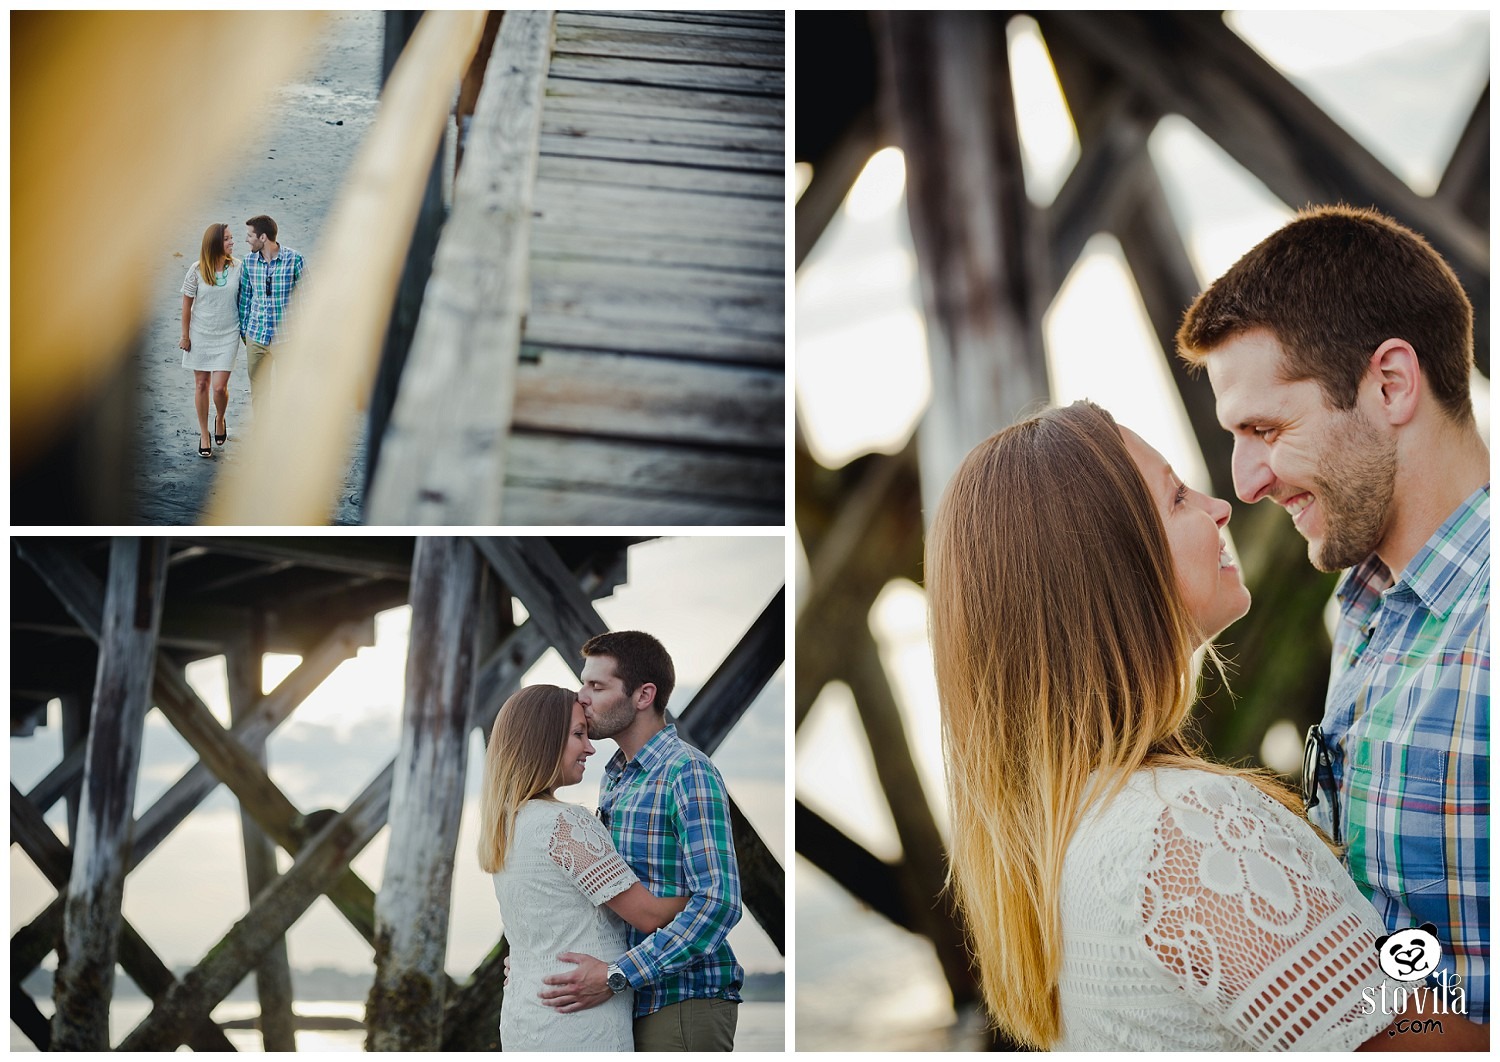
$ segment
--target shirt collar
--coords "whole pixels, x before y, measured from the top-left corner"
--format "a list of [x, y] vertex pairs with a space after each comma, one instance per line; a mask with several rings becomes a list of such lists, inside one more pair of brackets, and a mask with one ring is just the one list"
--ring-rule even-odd
[[[677, 736], [675, 724], [669, 722], [646, 742], [630, 762], [643, 771], [651, 771], [666, 760], [673, 745], [680, 740]], [[628, 766], [623, 750], [617, 750], [607, 766], [609, 770], [617, 772]]]
[[[1472, 583], [1487, 569], [1489, 557], [1489, 485], [1485, 484], [1466, 498], [1418, 551], [1394, 585], [1405, 585], [1434, 615], [1443, 616], [1452, 610]], [[1378, 593], [1393, 584], [1391, 573], [1378, 556], [1373, 555], [1349, 571], [1340, 583], [1336, 594], [1346, 607], [1363, 593]]]

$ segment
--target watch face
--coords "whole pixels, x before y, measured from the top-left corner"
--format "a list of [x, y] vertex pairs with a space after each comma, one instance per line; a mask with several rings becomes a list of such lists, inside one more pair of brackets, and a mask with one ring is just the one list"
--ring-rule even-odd
[[616, 992], [622, 991], [628, 986], [628, 982], [623, 972], [617, 971], [611, 971], [608, 976], [607, 981], [608, 987], [612, 990]]

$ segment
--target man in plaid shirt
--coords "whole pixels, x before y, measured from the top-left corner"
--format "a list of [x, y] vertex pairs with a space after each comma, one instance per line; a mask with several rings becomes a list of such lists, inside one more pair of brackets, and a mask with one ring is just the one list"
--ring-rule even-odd
[[1452, 270], [1419, 235], [1372, 211], [1336, 207], [1307, 210], [1252, 250], [1193, 303], [1176, 338], [1184, 359], [1207, 368], [1221, 424], [1234, 435], [1233, 473], [1237, 495], [1247, 503], [1270, 498], [1287, 509], [1320, 571], [1348, 570], [1338, 585], [1339, 618], [1324, 719], [1309, 732], [1303, 789], [1313, 821], [1344, 845], [1347, 868], [1393, 932], [1431, 922], [1443, 947], [1442, 961], [1427, 981], [1467, 1022], [1450, 1013], [1439, 1034], [1406, 1032], [1408, 1049], [1466, 1049], [1486, 1046], [1489, 1005], [1489, 688], [1489, 454], [1475, 423], [1470, 391], [1473, 356], [1472, 307]]
[[274, 365], [273, 347], [295, 286], [303, 274], [305, 260], [298, 252], [277, 242], [278, 228], [276, 222], [267, 215], [257, 215], [246, 222], [250, 251], [244, 259], [238, 306], [241, 338], [245, 342], [253, 403], [259, 386], [263, 390], [267, 379], [261, 371]]
[[672, 660], [658, 640], [643, 632], [625, 631], [599, 635], [582, 646], [585, 663], [579, 701], [585, 707], [591, 738], [613, 738], [620, 748], [607, 767], [599, 812], [623, 858], [653, 894], [690, 897], [687, 906], [670, 924], [648, 935], [629, 927], [625, 954], [602, 958], [568, 952], [562, 958], [577, 965], [571, 972], [544, 978], [553, 988], [542, 997], [565, 1013], [594, 1006], [627, 987], [635, 989], [635, 1050], [732, 1050], [743, 974], [725, 938], [741, 916], [740, 885], [723, 780], [707, 755], [683, 742], [665, 718], [666, 703], [676, 680]]

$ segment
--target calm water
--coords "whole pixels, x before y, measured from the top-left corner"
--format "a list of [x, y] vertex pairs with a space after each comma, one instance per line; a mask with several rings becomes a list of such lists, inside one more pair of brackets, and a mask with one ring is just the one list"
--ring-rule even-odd
[[[741, 1004], [735, 1045], [737, 1051], [782, 1051], [785, 1039], [785, 1004], [777, 1002], [751, 1002]], [[298, 1052], [358, 1052], [362, 1050], [364, 1030], [319, 1031], [305, 1030], [297, 1033]], [[111, 1039], [116, 1044], [147, 1016], [151, 1007], [150, 1000], [117, 1000], [111, 1007]], [[293, 1005], [297, 1014], [362, 1018], [365, 1004], [354, 1001], [298, 1001]], [[226, 1021], [255, 1016], [258, 1005], [251, 1001], [222, 1003], [213, 1013], [217, 1020]], [[225, 1034], [238, 1051], [262, 1052], [261, 1035], [252, 1030], [228, 1030]], [[11, 1052], [21, 1052], [37, 1050], [13, 1024], [11, 1030]], [[36, 1001], [44, 1013], [51, 1014], [51, 1000]]]
[[984, 1046], [982, 1022], [975, 1013], [957, 1014], [932, 945], [926, 939], [898, 927], [861, 904], [805, 859], [798, 859], [795, 904], [797, 922], [795, 1044], [798, 1051], [975, 1051]]

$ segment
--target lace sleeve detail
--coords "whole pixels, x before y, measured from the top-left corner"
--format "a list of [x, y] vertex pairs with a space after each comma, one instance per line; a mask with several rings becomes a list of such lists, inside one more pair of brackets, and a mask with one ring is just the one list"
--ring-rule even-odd
[[627, 889], [639, 879], [615, 849], [606, 828], [583, 809], [565, 804], [556, 817], [548, 842], [548, 854], [552, 861], [565, 872], [584, 896], [596, 906], [602, 905]]
[[1314, 832], [1241, 779], [1206, 775], [1169, 800], [1159, 819], [1141, 896], [1145, 946], [1171, 982], [1212, 1016], [1257, 1050], [1349, 1050], [1384, 1029], [1393, 1020], [1365, 1000], [1364, 989], [1381, 985], [1375, 936], [1382, 931], [1373, 910]]

